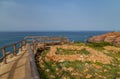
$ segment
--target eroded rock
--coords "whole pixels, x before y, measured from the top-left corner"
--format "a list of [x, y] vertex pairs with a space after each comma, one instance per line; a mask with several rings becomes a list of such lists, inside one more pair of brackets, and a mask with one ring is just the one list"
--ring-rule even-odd
[[94, 36], [88, 39], [87, 42], [94, 43], [103, 42], [107, 42], [114, 45], [120, 46], [120, 32], [111, 32], [97, 36]]

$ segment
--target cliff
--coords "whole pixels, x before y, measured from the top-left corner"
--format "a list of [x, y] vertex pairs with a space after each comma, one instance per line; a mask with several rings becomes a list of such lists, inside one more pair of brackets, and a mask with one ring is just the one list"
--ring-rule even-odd
[[94, 36], [88, 39], [87, 42], [93, 43], [106, 42], [107, 42], [114, 45], [119, 46], [120, 46], [120, 32], [111, 32], [97, 36]]

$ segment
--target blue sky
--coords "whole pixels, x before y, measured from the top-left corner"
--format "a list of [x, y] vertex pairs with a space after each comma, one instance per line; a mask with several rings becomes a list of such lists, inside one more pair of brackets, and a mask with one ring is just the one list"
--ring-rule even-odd
[[72, 31], [91, 30], [89, 31], [96, 30], [107, 30], [116, 31], [120, 30], [120, 0], [0, 0], [0, 31]]

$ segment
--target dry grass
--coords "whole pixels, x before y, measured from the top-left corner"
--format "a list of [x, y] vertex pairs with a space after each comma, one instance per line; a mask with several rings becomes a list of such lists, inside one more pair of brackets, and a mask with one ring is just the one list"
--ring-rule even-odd
[[[56, 46], [51, 47], [51, 49], [49, 50], [43, 51], [43, 53], [37, 57], [37, 61], [38, 67], [40, 73], [41, 79], [115, 79], [120, 78], [120, 51], [116, 51], [118, 52], [116, 53], [113, 51], [105, 49], [101, 51], [97, 50], [96, 50], [92, 47], [90, 47], [84, 44], [80, 45], [76, 44], [72, 45], [70, 45]], [[113, 50], [115, 50], [114, 48]]]

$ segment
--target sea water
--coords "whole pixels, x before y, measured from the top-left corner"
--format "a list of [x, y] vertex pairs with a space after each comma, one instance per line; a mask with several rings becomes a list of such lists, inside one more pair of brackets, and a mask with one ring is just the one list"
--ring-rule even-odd
[[[99, 35], [102, 34], [109, 32], [110, 31], [75, 31], [77, 32], [73, 31], [67, 31], [61, 32], [63, 31], [56, 32], [52, 32], [48, 31], [50, 32], [0, 32], [0, 47], [10, 44], [11, 44], [20, 40], [23, 40], [25, 36], [63, 36], [64, 38], [64, 36], [69, 38], [71, 40], [75, 41], [79, 41], [86, 42], [87, 39], [93, 36]], [[0, 52], [0, 58], [2, 55], [1, 50]], [[9, 48], [9, 51], [13, 49], [11, 48]]]

